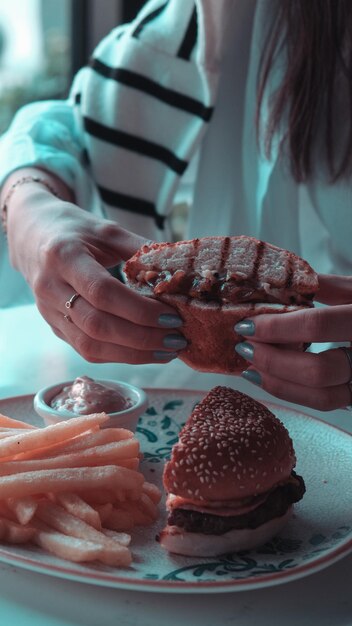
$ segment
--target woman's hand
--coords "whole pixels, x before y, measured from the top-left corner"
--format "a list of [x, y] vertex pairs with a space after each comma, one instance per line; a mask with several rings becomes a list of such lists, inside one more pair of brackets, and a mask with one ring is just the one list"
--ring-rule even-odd
[[317, 354], [290, 349], [288, 344], [294, 339], [294, 343], [333, 342], [350, 342], [352, 338], [352, 277], [321, 275], [319, 279], [320, 287], [317, 300], [330, 306], [320, 308], [314, 308], [281, 315], [260, 315], [251, 320], [244, 320], [236, 325], [236, 331], [246, 340], [236, 346], [236, 351], [249, 361], [251, 365], [242, 375], [248, 380], [262, 386], [268, 392], [285, 400], [324, 411], [336, 409], [352, 404], [350, 383], [352, 372], [348, 357], [342, 349], [338, 348], [323, 351]]
[[[74, 203], [61, 201], [42, 186], [34, 183], [18, 187], [12, 197], [8, 212], [8, 238], [10, 257], [15, 268], [22, 272], [33, 291], [39, 311], [57, 335], [70, 344], [87, 360], [93, 362], [118, 362], [135, 363], [166, 362], [175, 357], [178, 350], [187, 344], [181, 334], [173, 329], [180, 327], [182, 322], [170, 307], [154, 300], [140, 296], [111, 275], [107, 269], [130, 257], [146, 240], [119, 227], [116, 223], [96, 217], [78, 207]], [[64, 306], [74, 293], [79, 294], [69, 310]]]

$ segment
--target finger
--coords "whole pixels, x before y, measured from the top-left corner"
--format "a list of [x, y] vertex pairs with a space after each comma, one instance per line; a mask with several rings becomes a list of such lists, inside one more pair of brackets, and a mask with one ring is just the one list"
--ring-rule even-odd
[[56, 336], [61, 339], [65, 341], [65, 336], [63, 332], [58, 328], [57, 327], [52, 325], [51, 328], [51, 329]]
[[279, 343], [287, 343], [290, 338], [296, 343], [305, 342], [343, 342], [350, 341], [352, 334], [352, 305], [341, 305], [337, 306], [307, 309], [286, 313], [272, 315], [268, 314], [259, 315], [250, 320], [244, 320], [235, 325], [235, 331], [241, 336], [255, 338], [256, 342]]
[[[66, 338], [63, 332], [60, 331], [60, 330], [53, 326], [52, 329], [52, 330], [56, 336], [67, 343]], [[96, 358], [95, 363], [104, 363], [105, 361], [97, 359]]]
[[315, 299], [319, 302], [331, 305], [346, 304], [352, 303], [352, 277], [350, 276], [324, 275], [322, 273], [319, 277], [319, 290]]
[[88, 336], [99, 341], [110, 343], [135, 349], [145, 351], [163, 350], [168, 349], [179, 350], [186, 347], [187, 342], [179, 332], [139, 325], [117, 316], [94, 309], [83, 297], [78, 297], [70, 311], [70, 316], [75, 325]]
[[[64, 333], [60, 330], [54, 326], [51, 327], [51, 328], [55, 335], [66, 343], [68, 343], [68, 341], [67, 341]], [[103, 363], [107, 361], [99, 360], [98, 358], [93, 362], [98, 363]]]
[[115, 278], [92, 257], [88, 254], [81, 254], [75, 258], [74, 262], [67, 265], [65, 278], [72, 288], [84, 298], [95, 308], [129, 320], [140, 325], [158, 327], [160, 315], [169, 314], [175, 316], [177, 312], [169, 306], [154, 299], [142, 296]]
[[[315, 388], [298, 384], [277, 378], [266, 373], [261, 373], [256, 379], [256, 384], [260, 384], [261, 387], [271, 394], [281, 399], [318, 410], [323, 411], [328, 411], [340, 408], [345, 407], [351, 404], [351, 392], [348, 384], [344, 384], [321, 388]], [[249, 368], [246, 372], [256, 372], [253, 368]], [[250, 380], [243, 372], [243, 377]]]
[[[40, 311], [47, 321], [52, 325], [52, 312], [61, 313], [61, 303], [65, 302], [65, 308], [62, 306], [62, 310], [69, 315], [74, 324], [90, 337], [102, 342], [109, 342], [139, 350], [149, 351], [170, 349], [174, 351], [186, 348], [187, 342], [180, 333], [171, 328], [156, 328], [138, 325], [125, 319], [93, 308], [82, 296], [72, 297], [68, 286], [58, 282], [55, 286], [55, 290], [48, 293], [45, 300], [37, 299], [37, 305]], [[67, 304], [70, 304], [70, 309], [66, 308]]]
[[[65, 335], [60, 329], [55, 327], [56, 326], [51, 326], [51, 329], [56, 336], [60, 339], [66, 343], [68, 343], [68, 342]], [[101, 359], [97, 359], [93, 362], [98, 363], [104, 363], [107, 361], [99, 360]]]
[[262, 375], [267, 374], [272, 377], [300, 385], [319, 389], [348, 383], [351, 378], [351, 369], [348, 359], [345, 354], [340, 348], [323, 351], [317, 354], [284, 349], [266, 344], [244, 342], [236, 346], [236, 351], [248, 361]]
[[170, 361], [177, 357], [176, 352], [160, 351], [143, 351], [94, 340], [78, 329], [66, 332], [66, 339], [72, 346], [86, 361], [94, 363], [112, 362], [115, 363], [141, 364], [164, 362]]
[[[55, 335], [66, 343], [68, 343], [66, 339], [65, 334], [60, 330], [54, 326], [51, 327], [51, 328]], [[95, 363], [103, 363], [106, 361], [101, 361], [98, 359], [96, 359]]]
[[147, 239], [132, 232], [126, 230], [118, 226], [116, 229], [116, 223], [112, 223], [113, 227], [111, 240], [116, 249], [119, 253], [121, 259], [126, 260], [130, 258], [141, 247], [146, 244], [150, 245], [152, 241]]
[[139, 364], [168, 362], [177, 357], [177, 352], [166, 350], [141, 350], [115, 344], [108, 342], [98, 341], [90, 337], [76, 326], [72, 320], [71, 315], [66, 319], [60, 313], [54, 325], [63, 334], [65, 339], [83, 358], [89, 362], [116, 362], [134, 364]]

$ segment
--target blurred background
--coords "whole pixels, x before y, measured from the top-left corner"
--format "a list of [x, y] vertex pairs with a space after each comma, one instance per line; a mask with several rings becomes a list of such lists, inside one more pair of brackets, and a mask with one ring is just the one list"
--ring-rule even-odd
[[86, 62], [94, 48], [104, 35], [117, 25], [132, 20], [145, 0], [0, 0], [0, 135], [7, 128], [14, 114], [20, 106], [30, 101], [66, 97], [73, 76]]
[[[88, 60], [95, 47], [107, 33], [119, 24], [131, 21], [147, 0], [0, 0], [0, 135], [8, 128], [15, 113], [22, 106], [32, 101], [63, 98], [67, 96], [74, 75]], [[178, 192], [173, 209], [171, 225], [174, 240], [183, 237], [189, 202], [188, 198], [192, 184], [194, 168], [188, 168]], [[4, 305], [0, 297], [0, 307]]]
[[[52, 99], [63, 99], [67, 97], [73, 78], [79, 69], [86, 64], [98, 43], [114, 28], [120, 24], [131, 22], [147, 0], [0, 0], [0, 136], [7, 130], [15, 114], [22, 106], [31, 102]], [[5, 237], [0, 227], [0, 314], [6, 309], [33, 303], [33, 294], [22, 276], [11, 266]], [[193, 187], [193, 182], [196, 165], [196, 159], [194, 167], [188, 167], [175, 196], [170, 218], [171, 238], [177, 240], [185, 238], [185, 231]], [[0, 332], [0, 351], [4, 335]], [[0, 329], [5, 322], [0, 320]]]

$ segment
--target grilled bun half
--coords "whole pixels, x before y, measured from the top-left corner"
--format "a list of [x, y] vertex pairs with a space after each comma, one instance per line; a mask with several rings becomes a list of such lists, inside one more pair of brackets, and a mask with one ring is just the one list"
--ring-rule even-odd
[[311, 307], [314, 296], [318, 290], [318, 276], [308, 263], [294, 254], [270, 244], [247, 236], [233, 237], [208, 237], [173, 243], [156, 243], [145, 245], [130, 259], [125, 263], [124, 270], [127, 284], [145, 296], [156, 298], [175, 308], [183, 320], [182, 332], [189, 344], [178, 356], [194, 369], [202, 371], [239, 374], [246, 366], [245, 360], [234, 351], [234, 345], [242, 339], [234, 332], [234, 325], [242, 319], [265, 313], [282, 313], [296, 311], [303, 307]]
[[249, 549], [264, 543], [281, 530], [292, 514], [294, 503], [301, 499], [305, 491], [304, 479], [294, 472], [296, 459], [292, 441], [287, 430], [280, 420], [263, 404], [240, 392], [227, 387], [217, 386], [211, 390], [195, 408], [180, 433], [178, 442], [173, 446], [171, 457], [164, 467], [163, 482], [167, 497], [168, 521], [159, 538], [161, 544], [167, 551], [190, 556], [213, 556], [228, 552]]

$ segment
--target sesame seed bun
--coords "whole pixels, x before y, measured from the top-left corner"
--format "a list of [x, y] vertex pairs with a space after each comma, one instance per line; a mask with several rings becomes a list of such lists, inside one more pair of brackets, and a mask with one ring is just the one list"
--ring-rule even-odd
[[170, 461], [165, 465], [163, 479], [166, 491], [191, 501], [215, 503], [221, 501], [236, 501], [254, 497], [267, 492], [276, 485], [289, 479], [296, 462], [292, 441], [287, 430], [277, 417], [264, 405], [245, 394], [227, 387], [217, 386], [196, 406], [180, 433], [178, 443], [173, 446]]

